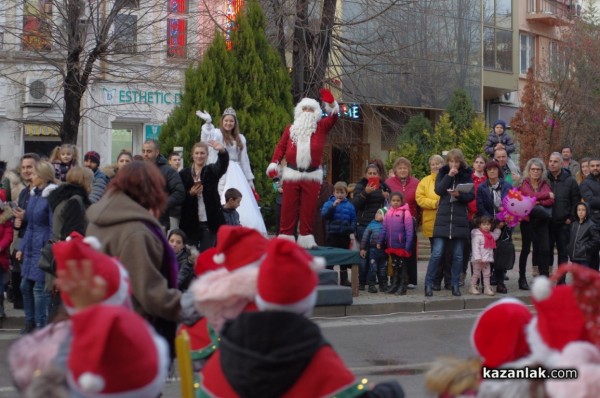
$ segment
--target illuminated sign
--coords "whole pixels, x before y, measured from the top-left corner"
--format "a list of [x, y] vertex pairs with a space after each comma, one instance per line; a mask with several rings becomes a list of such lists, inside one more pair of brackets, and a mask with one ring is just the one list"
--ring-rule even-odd
[[178, 105], [181, 101], [181, 93], [176, 92], [153, 90], [143, 91], [145, 90], [113, 89], [102, 88], [104, 99], [107, 104], [119, 104], [138, 103], [145, 104], [168, 105]]
[[55, 125], [32, 124], [27, 123], [23, 125], [24, 129], [24, 136], [42, 136], [59, 137], [59, 127]]
[[186, 0], [168, 0], [168, 9], [169, 17], [167, 20], [167, 56], [171, 57], [182, 58], [186, 58], [187, 36], [187, 20], [181, 17], [187, 13], [186, 4]]
[[[362, 120], [362, 115], [360, 109], [360, 104], [350, 104], [342, 103], [338, 105], [340, 110], [337, 116], [344, 118], [355, 120]], [[323, 116], [329, 115], [325, 112], [323, 112]]]
[[23, 29], [22, 44], [24, 50], [51, 50], [50, 37], [51, 39], [52, 13], [52, 3], [48, 0], [27, 0], [24, 2], [23, 23]]
[[225, 19], [226, 17], [225, 26], [225, 38], [228, 51], [231, 50], [232, 46], [231, 36], [236, 25], [235, 21], [238, 14], [241, 10], [243, 6], [243, 0], [226, 0], [226, 6]]

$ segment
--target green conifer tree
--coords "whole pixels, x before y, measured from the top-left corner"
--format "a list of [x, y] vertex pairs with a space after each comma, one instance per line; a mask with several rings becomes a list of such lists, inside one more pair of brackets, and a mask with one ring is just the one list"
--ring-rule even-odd
[[224, 36], [218, 32], [199, 65], [188, 70], [186, 74], [185, 88], [180, 105], [174, 109], [166, 123], [162, 128], [160, 138], [161, 152], [166, 153], [170, 152], [174, 146], [184, 146], [184, 156], [188, 165], [191, 158], [190, 149], [199, 139], [202, 122], [194, 113], [198, 110], [206, 110], [212, 115], [214, 127], [219, 127], [222, 112], [228, 107], [235, 108], [241, 132], [246, 137], [248, 153], [255, 178], [255, 187], [262, 197], [261, 203], [263, 207], [271, 205], [274, 201], [275, 194], [271, 182], [265, 173], [275, 146], [285, 127], [291, 120], [293, 101], [291, 93], [291, 80], [277, 52], [269, 43], [265, 33], [266, 21], [260, 5], [254, 0], [247, 3], [243, 13], [238, 16], [235, 29], [232, 35], [232, 49], [227, 51]]

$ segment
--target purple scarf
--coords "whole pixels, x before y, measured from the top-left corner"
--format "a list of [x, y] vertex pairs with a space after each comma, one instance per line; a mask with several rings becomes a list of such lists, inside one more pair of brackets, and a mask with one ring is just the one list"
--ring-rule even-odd
[[148, 227], [161, 242], [163, 246], [163, 255], [161, 273], [167, 280], [168, 284], [168, 288], [177, 288], [177, 283], [178, 269], [179, 267], [176, 254], [168, 242], [161, 228], [154, 224], [147, 222], [145, 223]]

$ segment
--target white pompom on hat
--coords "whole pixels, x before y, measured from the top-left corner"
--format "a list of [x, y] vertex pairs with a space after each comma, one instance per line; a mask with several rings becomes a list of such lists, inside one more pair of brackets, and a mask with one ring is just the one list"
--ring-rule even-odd
[[88, 397], [151, 398], [159, 396], [165, 383], [169, 360], [168, 347], [164, 339], [156, 334], [149, 324], [137, 314], [123, 307], [106, 305], [96, 305], [80, 311], [71, 317], [73, 337], [68, 359], [68, 371], [67, 380], [70, 387], [81, 396]]
[[224, 225], [219, 228], [217, 235], [217, 243], [213, 257], [213, 261], [219, 265], [223, 265], [228, 271], [233, 271], [242, 267], [257, 263], [264, 255], [269, 241], [255, 229], [248, 228], [241, 226], [234, 226]]
[[324, 260], [319, 257], [314, 259], [307, 251], [295, 243], [285, 239], [275, 238], [270, 241], [266, 256], [261, 264], [258, 275], [256, 304], [260, 310], [282, 310], [307, 315], [311, 313], [316, 303], [318, 278], [315, 269], [324, 267]]
[[473, 348], [483, 359], [484, 366], [493, 367], [498, 367], [506, 363], [511, 362], [528, 355], [530, 351], [526, 338], [526, 327], [530, 322], [533, 316], [525, 304], [515, 298], [503, 298], [487, 306], [481, 313], [476, 320], [471, 333], [471, 340]]
[[[117, 259], [100, 252], [100, 244], [97, 238], [93, 237], [85, 237], [74, 231], [65, 241], [56, 242], [52, 247], [56, 263], [57, 271], [63, 270], [67, 270], [67, 263], [74, 261], [79, 263], [84, 260], [90, 261], [92, 268], [93, 275], [102, 277], [106, 283], [106, 293], [102, 303], [106, 304], [126, 306], [128, 308], [132, 308], [130, 298], [130, 282], [128, 272]], [[69, 295], [61, 291], [61, 298], [68, 313], [72, 314], [76, 311]]]

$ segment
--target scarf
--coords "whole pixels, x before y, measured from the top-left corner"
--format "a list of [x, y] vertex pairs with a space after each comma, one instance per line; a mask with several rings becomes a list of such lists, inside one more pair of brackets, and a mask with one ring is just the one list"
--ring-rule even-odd
[[500, 181], [496, 182], [498, 183], [492, 185], [490, 182], [490, 189], [492, 193], [493, 198], [494, 208], [497, 210], [501, 207], [502, 203], [501, 193], [500, 186]]
[[493, 234], [490, 232], [486, 232], [481, 229], [480, 230], [484, 238], [484, 248], [489, 249], [495, 249], [496, 247], [496, 243]]
[[163, 247], [163, 253], [162, 266], [160, 272], [164, 276], [168, 283], [168, 288], [177, 288], [177, 280], [179, 265], [175, 252], [169, 244], [161, 228], [146, 221], [146, 225], [161, 242]]

